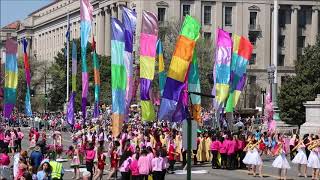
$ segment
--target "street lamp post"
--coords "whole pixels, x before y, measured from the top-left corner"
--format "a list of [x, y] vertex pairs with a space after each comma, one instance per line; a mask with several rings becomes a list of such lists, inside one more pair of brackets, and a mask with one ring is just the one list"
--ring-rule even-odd
[[264, 113], [265, 99], [266, 89], [262, 89], [261, 87], [261, 91], [260, 91], [262, 95], [262, 115], [263, 117]]

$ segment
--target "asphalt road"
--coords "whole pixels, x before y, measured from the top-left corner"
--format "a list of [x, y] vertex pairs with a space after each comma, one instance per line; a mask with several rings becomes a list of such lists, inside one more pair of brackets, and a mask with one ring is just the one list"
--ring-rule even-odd
[[[263, 158], [264, 162], [263, 169], [263, 178], [250, 176], [248, 175], [248, 171], [244, 170], [228, 170], [212, 169], [209, 163], [204, 164], [195, 166], [192, 167], [192, 180], [211, 180], [215, 179], [228, 180], [239, 180], [262, 179], [267, 179], [265, 180], [274, 179], [279, 179], [278, 174], [278, 169], [272, 167], [273, 158]], [[186, 171], [176, 171], [180, 174], [170, 174], [166, 175], [166, 180], [186, 180]], [[292, 179], [296, 180], [301, 179], [307, 179], [305, 178], [298, 178], [297, 175], [298, 173], [297, 168], [294, 164], [290, 163], [291, 167], [288, 171], [287, 180]], [[68, 148], [72, 143], [71, 138], [71, 133], [62, 133], [63, 139], [64, 149]], [[70, 167], [70, 162], [64, 162], [63, 165], [66, 172], [64, 179], [69, 180], [73, 175], [72, 169]], [[22, 142], [22, 147], [25, 149], [29, 147], [28, 134], [29, 128], [23, 128], [23, 132], [25, 132], [25, 137]], [[51, 142], [52, 138], [51, 134], [49, 131], [47, 134], [47, 142]], [[311, 180], [311, 169], [308, 169], [308, 174], [310, 177], [306, 178]], [[106, 169], [103, 179], [106, 179], [108, 171]], [[175, 168], [180, 169], [181, 164], [177, 163]]]

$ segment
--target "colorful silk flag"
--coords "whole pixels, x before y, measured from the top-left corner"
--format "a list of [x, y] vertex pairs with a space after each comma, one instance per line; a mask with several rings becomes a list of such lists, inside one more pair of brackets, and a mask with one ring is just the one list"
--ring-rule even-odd
[[[190, 67], [188, 79], [188, 90], [191, 92], [201, 93], [200, 81], [199, 74], [198, 64], [197, 60], [197, 56], [196, 49], [193, 54], [193, 59], [191, 64]], [[191, 104], [192, 104], [191, 108], [193, 119], [197, 121], [197, 122], [201, 122], [201, 96], [199, 95], [191, 94]]]
[[163, 48], [162, 44], [160, 40], [158, 40], [157, 45], [157, 49], [158, 65], [158, 70], [159, 82], [160, 96], [162, 97], [167, 75], [165, 71], [165, 68], [163, 54]]
[[16, 102], [16, 90], [18, 82], [18, 74], [17, 53], [17, 42], [9, 38], [6, 42], [5, 46], [6, 50], [5, 73], [5, 77], [4, 96], [4, 117], [6, 118], [10, 118]]
[[117, 18], [112, 18], [111, 21], [111, 73], [112, 95], [112, 113], [113, 111], [112, 120], [112, 131], [114, 138], [120, 134], [122, 126], [124, 120], [125, 106], [125, 98], [127, 82], [126, 73], [126, 69], [124, 60], [125, 44], [125, 30], [123, 25]]
[[87, 96], [88, 94], [88, 74], [87, 67], [86, 54], [87, 44], [91, 29], [92, 16], [93, 8], [90, 3], [89, 0], [80, 0], [80, 21], [81, 19], [80, 26], [80, 31], [81, 47], [81, 51], [82, 71], [82, 115], [85, 123], [86, 115]]
[[30, 69], [30, 65], [29, 65], [27, 49], [28, 43], [26, 39], [25, 38], [22, 40], [24, 55], [24, 62], [25, 74], [27, 87], [26, 91], [25, 102], [25, 112], [28, 117], [32, 116], [31, 102], [30, 97], [30, 84], [31, 80]]
[[213, 78], [214, 80], [213, 95], [215, 95], [214, 105], [219, 112], [224, 105], [229, 93], [229, 89], [230, 85], [229, 86], [230, 78], [230, 65], [231, 61], [232, 45], [232, 41], [230, 36], [229, 33], [221, 29], [217, 29], [216, 33], [217, 37], [215, 55], [215, 63], [213, 69]]
[[159, 113], [159, 120], [174, 120], [173, 116], [176, 110], [182, 92], [187, 88], [186, 81], [188, 77], [188, 73], [190, 64], [192, 60], [192, 57], [196, 41], [199, 37], [200, 26], [199, 22], [195, 19], [188, 15], [185, 18], [180, 34], [177, 41], [176, 46], [171, 62], [167, 76], [166, 82], [161, 102]]
[[99, 62], [96, 51], [96, 43], [94, 39], [94, 36], [91, 37], [93, 37], [92, 40], [93, 59], [93, 62], [94, 78], [95, 85], [94, 90], [94, 100], [95, 98], [94, 107], [94, 112], [93, 114], [96, 119], [98, 117], [100, 113], [99, 112], [99, 107], [100, 99], [99, 101], [100, 91], [100, 70], [99, 72], [100, 67]]
[[253, 49], [253, 47], [249, 40], [243, 37], [244, 36], [233, 35], [233, 52], [231, 64], [230, 86], [230, 91], [226, 106], [226, 112], [233, 112], [235, 107], [236, 106], [240, 96], [241, 92], [243, 89], [245, 85], [246, 79], [246, 74], [247, 66], [249, 63]]
[[156, 118], [154, 109], [153, 104], [150, 97], [152, 83], [153, 77], [154, 79], [155, 65], [156, 50], [158, 31], [158, 22], [157, 17], [153, 12], [143, 11], [142, 18], [142, 22], [140, 38], [140, 93], [141, 105], [142, 121], [152, 121]]
[[72, 47], [72, 76], [71, 74], [72, 82], [72, 87], [71, 98], [69, 100], [67, 108], [67, 121], [72, 127], [74, 124], [74, 107], [76, 92], [76, 84], [77, 66], [77, 49], [76, 44], [73, 40]]
[[133, 88], [133, 42], [134, 32], [135, 34], [137, 16], [136, 12], [130, 9], [123, 7], [122, 20], [125, 30], [125, 49], [124, 60], [126, 69], [127, 79], [127, 83], [125, 101], [125, 119], [127, 122], [129, 112], [129, 108], [132, 98], [133, 92], [132, 94]]

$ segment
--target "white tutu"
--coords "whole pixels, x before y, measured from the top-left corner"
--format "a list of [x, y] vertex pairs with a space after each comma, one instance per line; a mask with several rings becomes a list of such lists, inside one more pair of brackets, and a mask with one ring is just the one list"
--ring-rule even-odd
[[243, 158], [243, 163], [249, 165], [260, 165], [262, 164], [262, 160], [257, 149], [256, 148], [251, 151], [248, 151], [244, 159]]
[[313, 151], [311, 151], [308, 159], [308, 163], [307, 166], [312, 168], [316, 168], [319, 169], [320, 167], [320, 160], [317, 152]]
[[252, 151], [250, 150], [248, 150], [243, 160], [242, 160], [244, 164], [249, 165], [250, 165], [249, 162], [250, 156], [252, 156]]
[[305, 165], [308, 164], [308, 160], [306, 155], [304, 151], [302, 149], [298, 149], [298, 152], [292, 161], [292, 163], [297, 164], [301, 164]]
[[281, 153], [281, 154], [277, 156], [277, 158], [273, 161], [272, 166], [276, 168], [283, 169], [290, 169], [290, 166], [288, 161], [287, 160], [285, 153]]

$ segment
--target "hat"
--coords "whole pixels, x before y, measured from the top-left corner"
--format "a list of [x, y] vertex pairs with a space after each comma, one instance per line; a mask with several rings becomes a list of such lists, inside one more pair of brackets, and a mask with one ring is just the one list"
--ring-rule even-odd
[[36, 145], [34, 148], [34, 151], [40, 151], [40, 146]]
[[83, 177], [87, 177], [91, 176], [91, 173], [88, 171], [84, 171], [83, 173]]

